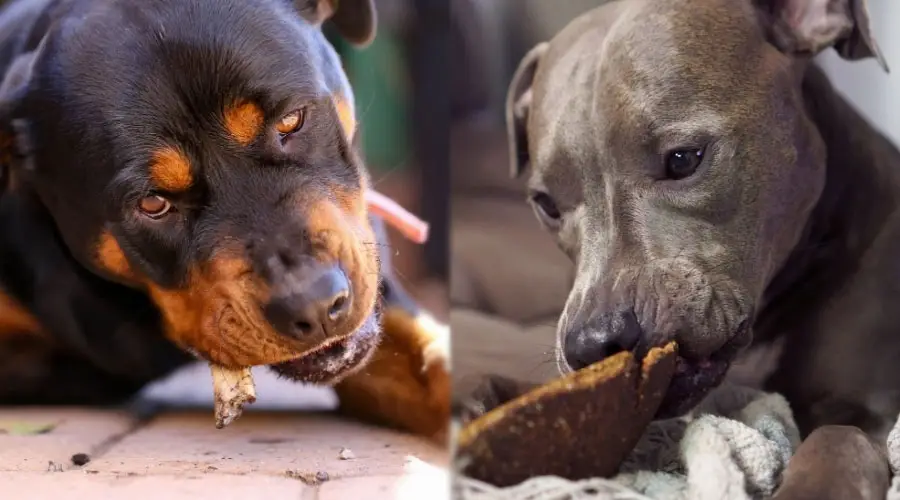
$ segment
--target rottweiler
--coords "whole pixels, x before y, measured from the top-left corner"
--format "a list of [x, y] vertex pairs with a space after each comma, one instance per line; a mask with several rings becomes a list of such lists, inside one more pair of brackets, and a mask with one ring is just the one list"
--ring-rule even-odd
[[360, 154], [353, 93], [339, 58], [322, 31], [327, 24], [350, 43], [364, 47], [375, 35], [376, 13], [372, 0], [19, 0], [7, 4], [0, 15], [0, 152], [0, 404], [107, 404], [127, 400], [147, 384], [198, 358], [228, 368], [266, 365], [286, 379], [335, 386], [343, 409], [357, 416], [432, 437], [444, 436], [449, 414], [447, 330], [416, 304], [392, 276], [383, 224], [365, 205], [371, 182]]

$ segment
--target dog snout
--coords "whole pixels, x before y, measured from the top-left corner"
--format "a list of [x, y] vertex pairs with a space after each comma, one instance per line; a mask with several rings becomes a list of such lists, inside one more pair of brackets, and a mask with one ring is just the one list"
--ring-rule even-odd
[[603, 360], [619, 352], [633, 350], [638, 344], [643, 335], [642, 328], [633, 309], [624, 309], [598, 315], [586, 323], [574, 326], [565, 333], [563, 354], [566, 362], [574, 371]]
[[291, 266], [285, 266], [284, 272], [273, 281], [272, 294], [266, 309], [266, 316], [275, 329], [284, 335], [298, 339], [320, 339], [330, 337], [337, 326], [348, 316], [352, 303], [349, 278], [338, 265], [320, 263], [308, 258], [302, 261]]

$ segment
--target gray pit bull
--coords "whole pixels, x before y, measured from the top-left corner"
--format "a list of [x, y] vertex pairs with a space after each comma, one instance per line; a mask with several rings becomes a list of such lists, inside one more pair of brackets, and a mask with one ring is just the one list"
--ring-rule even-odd
[[[576, 264], [576, 277], [558, 326], [557, 361], [564, 374], [627, 349], [641, 354], [673, 338], [679, 345], [678, 369], [657, 417], [683, 415], [723, 380], [730, 366], [749, 344], [784, 339], [784, 352], [766, 386], [788, 397], [804, 434], [825, 424], [854, 424], [872, 435], [884, 436], [900, 411], [900, 217], [900, 152], [837, 94], [811, 57], [831, 47], [848, 59], [875, 58], [888, 70], [871, 33], [863, 0], [622, 0], [605, 4], [575, 20], [548, 43], [539, 44], [522, 60], [509, 89], [507, 113], [514, 177], [530, 169], [530, 201], [539, 220]], [[481, 392], [482, 411], [522, 389], [496, 380], [490, 392]]]

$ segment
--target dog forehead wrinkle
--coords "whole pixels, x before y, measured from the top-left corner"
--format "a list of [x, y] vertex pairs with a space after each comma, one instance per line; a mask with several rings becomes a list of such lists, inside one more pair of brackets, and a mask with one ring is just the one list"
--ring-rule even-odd
[[[536, 166], [552, 164], [552, 159], [562, 151], [568, 152], [564, 155], [570, 158], [583, 158], [590, 155], [583, 151], [586, 136], [596, 135], [596, 128], [601, 124], [594, 120], [591, 111], [584, 104], [576, 93], [558, 92], [543, 92], [539, 90], [535, 93], [534, 106], [539, 109], [534, 115], [532, 126], [542, 130], [540, 141], [536, 141], [533, 152]], [[573, 54], [569, 54], [552, 63], [552, 67], [542, 73], [552, 73], [545, 84], [550, 89], [559, 88], [559, 81], [564, 79], [574, 86], [583, 87], [590, 85], [595, 78], [595, 68], [590, 64], [583, 64], [586, 58]]]
[[[610, 34], [615, 71], [605, 73], [607, 89], [616, 88], [603, 94], [622, 95], [626, 105], [649, 121], [662, 115], [672, 122], [691, 112], [690, 108], [707, 101], [717, 109], [727, 108], [735, 99], [740, 100], [744, 91], [754, 91], [754, 65], [765, 45], [751, 8], [741, 2], [724, 4], [718, 0], [703, 0], [686, 6], [684, 1], [645, 3], [643, 11], [629, 12], [632, 16], [628, 23], [629, 29], [623, 32], [617, 30]], [[724, 87], [733, 88], [733, 92], [723, 93], [718, 90]], [[710, 39], [723, 41], [715, 44], [708, 43]]]
[[[125, 113], [133, 123], [147, 124], [149, 117], [171, 118], [177, 116], [190, 117], [216, 113], [221, 103], [207, 102], [212, 97], [240, 91], [245, 88], [275, 88], [312, 86], [313, 94], [320, 93], [327, 88], [316, 64], [317, 51], [311, 48], [322, 35], [319, 30], [311, 27], [286, 7], [244, 5], [240, 2], [189, 2], [155, 2], [136, 8], [120, 5], [107, 9], [91, 8], [83, 25], [65, 40], [83, 49], [64, 48], [68, 65], [64, 68], [65, 80], [79, 82], [79, 93], [89, 100], [88, 105], [100, 106], [121, 103], [112, 113]], [[131, 29], [116, 38], [90, 36], [100, 25], [123, 25]]]

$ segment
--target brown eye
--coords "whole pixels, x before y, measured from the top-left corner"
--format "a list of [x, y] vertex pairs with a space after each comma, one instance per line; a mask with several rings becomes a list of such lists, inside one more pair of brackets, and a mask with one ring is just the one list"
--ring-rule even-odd
[[302, 128], [305, 120], [305, 111], [301, 109], [290, 112], [281, 118], [276, 125], [276, 128], [279, 133], [283, 135], [289, 135], [296, 132]]
[[165, 216], [173, 208], [170, 202], [164, 198], [156, 195], [152, 195], [144, 198], [140, 201], [139, 206], [140, 211], [146, 216], [153, 219], [159, 219]]

